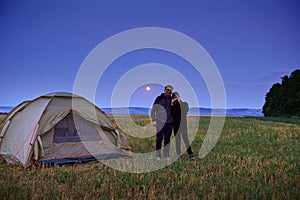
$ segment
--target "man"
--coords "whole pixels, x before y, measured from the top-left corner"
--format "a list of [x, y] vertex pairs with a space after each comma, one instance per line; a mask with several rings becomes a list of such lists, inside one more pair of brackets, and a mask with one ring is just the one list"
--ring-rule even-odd
[[171, 114], [171, 96], [173, 88], [171, 85], [167, 85], [164, 89], [164, 93], [157, 97], [156, 98], [153, 104], [153, 106], [151, 110], [151, 116], [154, 128], [155, 126], [156, 128], [156, 150], [157, 160], [161, 160], [161, 152], [162, 142], [164, 139], [164, 147], [163, 151], [165, 160], [169, 160], [170, 158], [169, 152], [170, 150], [170, 145], [169, 145], [172, 132], [172, 128], [173, 118]]

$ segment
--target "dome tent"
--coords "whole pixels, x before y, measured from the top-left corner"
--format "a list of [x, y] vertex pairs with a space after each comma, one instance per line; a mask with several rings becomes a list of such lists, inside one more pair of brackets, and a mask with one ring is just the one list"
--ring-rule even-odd
[[108, 116], [99, 108], [84, 98], [71, 93], [61, 92], [57, 92], [41, 96], [31, 101], [24, 101], [6, 115], [0, 135], [0, 153], [8, 162], [16, 160], [22, 163], [26, 167], [30, 166], [33, 162], [46, 163], [62, 163], [100, 159], [107, 159], [130, 155], [130, 147], [125, 135], [119, 133]]

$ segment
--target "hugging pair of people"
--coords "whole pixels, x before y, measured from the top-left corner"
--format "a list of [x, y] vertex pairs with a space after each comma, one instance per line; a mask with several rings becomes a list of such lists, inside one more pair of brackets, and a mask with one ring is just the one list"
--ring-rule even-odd
[[187, 120], [186, 116], [189, 110], [188, 103], [182, 101], [178, 92], [173, 92], [173, 87], [170, 85], [166, 85], [164, 89], [164, 93], [156, 97], [151, 110], [151, 117], [153, 125], [156, 127], [156, 152], [157, 160], [161, 160], [161, 154], [162, 142], [164, 141], [163, 155], [166, 160], [170, 160], [170, 141], [172, 133], [172, 130], [174, 130], [176, 145], [176, 152], [178, 157], [181, 158], [181, 138], [182, 138], [186, 146], [188, 154], [191, 160], [195, 159], [188, 139]]

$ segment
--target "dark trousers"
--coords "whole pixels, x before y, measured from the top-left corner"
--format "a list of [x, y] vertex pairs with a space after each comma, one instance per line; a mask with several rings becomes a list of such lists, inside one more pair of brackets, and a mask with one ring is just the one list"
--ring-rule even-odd
[[187, 149], [187, 153], [190, 155], [193, 154], [189, 141], [188, 136], [187, 125], [184, 123], [183, 122], [181, 126], [179, 121], [177, 124], [175, 121], [173, 125], [175, 138], [176, 144], [176, 152], [179, 157], [181, 154], [181, 136], [183, 140]]
[[164, 139], [164, 147], [163, 149], [164, 157], [169, 157], [170, 145], [169, 145], [172, 132], [172, 123], [165, 123], [158, 121], [157, 120], [156, 131], [156, 153], [158, 157], [161, 157], [161, 152], [162, 142]]

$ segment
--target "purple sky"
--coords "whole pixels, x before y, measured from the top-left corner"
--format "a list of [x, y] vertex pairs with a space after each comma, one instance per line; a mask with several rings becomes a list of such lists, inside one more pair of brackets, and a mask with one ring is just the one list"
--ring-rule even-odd
[[[86, 56], [100, 43], [111, 36], [130, 29], [145, 27], [162, 27], [178, 31], [192, 38], [204, 47], [216, 64], [225, 84], [227, 99], [227, 107], [232, 108], [242, 107], [253, 108], [261, 108], [264, 103], [264, 98], [272, 84], [281, 81], [280, 77], [287, 75], [300, 66], [300, 2], [296, 0], [232, 1], [129, 1], [22, 1], [0, 0], [0, 62], [2, 83], [0, 87], [0, 105], [9, 105], [14, 106], [28, 99], [32, 99], [44, 94], [56, 91], [65, 91], [72, 92], [74, 82], [77, 72]], [[99, 83], [99, 88], [96, 95], [96, 104], [101, 107], [109, 107], [111, 102], [111, 91], [116, 82], [122, 75], [135, 66], [147, 63], [162, 63], [176, 69], [190, 81], [193, 87], [199, 87], [197, 94], [201, 107], [210, 107], [209, 95], [201, 78], [195, 75], [190, 65], [175, 55], [155, 50], [146, 50], [134, 52], [119, 58], [108, 69]], [[133, 94], [130, 100], [130, 106], [141, 106], [150, 107], [156, 95], [162, 92], [162, 88], [153, 84], [153, 91], [145, 93], [143, 85]], [[192, 97], [186, 96], [182, 99], [188, 99]]]

